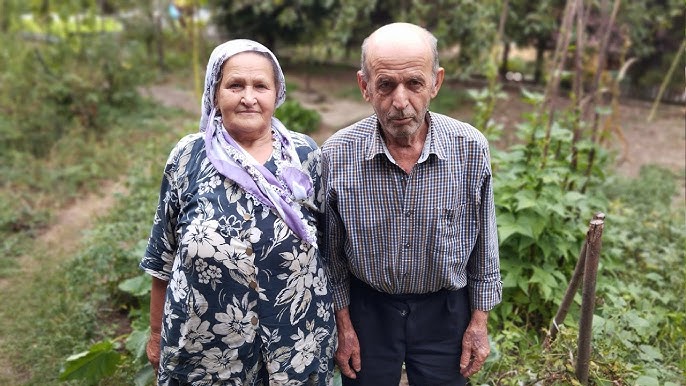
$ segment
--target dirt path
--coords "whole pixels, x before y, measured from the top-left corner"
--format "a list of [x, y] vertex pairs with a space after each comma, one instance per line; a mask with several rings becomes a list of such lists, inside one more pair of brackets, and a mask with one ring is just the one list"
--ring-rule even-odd
[[[54, 216], [54, 220], [50, 227], [36, 238], [33, 251], [49, 251], [49, 254], [42, 252], [36, 255], [23, 255], [16, 260], [19, 266], [18, 273], [10, 277], [0, 278], [0, 293], [12, 299], [14, 289], [21, 288], [21, 283], [31, 279], [39, 268], [44, 269], [46, 265], [51, 266], [58, 266], [60, 262], [77, 254], [83, 238], [85, 230], [91, 229], [98, 217], [107, 213], [116, 201], [116, 195], [127, 193], [122, 183], [109, 181], [104, 183], [98, 191], [86, 195], [63, 209]], [[29, 375], [11, 367], [12, 360], [7, 356], [11, 354], [5, 350], [0, 350], [0, 363], [5, 364], [0, 367], [0, 385], [18, 385], [29, 379]], [[11, 308], [0, 309], [0, 319], [11, 318]], [[4, 340], [9, 337], [0, 335], [0, 347], [5, 347]]]

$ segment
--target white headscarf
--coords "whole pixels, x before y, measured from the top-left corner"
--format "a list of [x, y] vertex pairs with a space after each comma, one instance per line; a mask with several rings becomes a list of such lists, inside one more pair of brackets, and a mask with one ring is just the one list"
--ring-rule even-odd
[[307, 243], [316, 246], [316, 229], [302, 217], [298, 200], [305, 200], [313, 194], [313, 188], [310, 176], [302, 170], [302, 166], [288, 131], [277, 118], [271, 117], [271, 127], [281, 146], [281, 152], [284, 158], [280, 165], [276, 176], [260, 164], [231, 137], [223, 124], [221, 115], [217, 113], [214, 96], [220, 79], [223, 65], [230, 57], [240, 53], [253, 51], [267, 53], [273, 62], [277, 80], [276, 108], [285, 101], [285, 79], [277, 59], [271, 51], [259, 43], [244, 38], [226, 42], [216, 47], [210, 56], [206, 70], [205, 83], [201, 106], [200, 131], [205, 133], [205, 145], [207, 155], [210, 161], [221, 174], [234, 181], [262, 204], [274, 209], [291, 230]]

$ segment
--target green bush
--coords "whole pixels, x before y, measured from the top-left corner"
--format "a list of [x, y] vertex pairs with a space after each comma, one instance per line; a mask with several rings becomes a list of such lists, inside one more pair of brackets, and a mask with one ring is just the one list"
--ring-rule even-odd
[[6, 34], [3, 38], [3, 53], [0, 57], [0, 67], [6, 69], [0, 76], [0, 82], [3, 86], [0, 90], [0, 116], [0, 147], [31, 153], [38, 158], [47, 155], [52, 145], [75, 129], [87, 129], [98, 136], [107, 130], [116, 114], [136, 108], [140, 101], [136, 88], [149, 78], [150, 73], [137, 64], [144, 56], [143, 46], [134, 41], [121, 42], [115, 34], [71, 35], [67, 38], [46, 42], [26, 42], [18, 35]]
[[301, 133], [308, 134], [317, 130], [321, 121], [321, 117], [317, 111], [303, 107], [298, 101], [291, 99], [287, 100], [276, 110], [275, 115], [288, 129]]

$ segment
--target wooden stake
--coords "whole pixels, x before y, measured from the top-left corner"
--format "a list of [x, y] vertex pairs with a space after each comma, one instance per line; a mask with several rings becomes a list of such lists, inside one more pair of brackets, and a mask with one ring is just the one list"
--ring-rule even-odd
[[[575, 269], [569, 283], [563, 299], [553, 320], [551, 323], [548, 333], [545, 338], [543, 344], [543, 349], [548, 349], [559, 331], [559, 327], [564, 321], [583, 277], [585, 266], [588, 241], [588, 237], [583, 245], [577, 261]], [[604, 221], [605, 217], [604, 213], [599, 212], [593, 216], [593, 220], [597, 220]]]
[[588, 381], [592, 335], [592, 326], [595, 303], [595, 297], [597, 273], [601, 247], [601, 241], [604, 224], [603, 219], [595, 219], [591, 221], [587, 237], [586, 261], [584, 269], [584, 276], [582, 294], [582, 305], [579, 326], [578, 349], [577, 357], [576, 374], [577, 378], [582, 385], [587, 385]]

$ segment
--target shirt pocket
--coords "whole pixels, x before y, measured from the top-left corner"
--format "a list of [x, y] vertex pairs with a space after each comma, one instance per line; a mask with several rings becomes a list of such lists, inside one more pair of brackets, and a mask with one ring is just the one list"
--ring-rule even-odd
[[464, 247], [463, 242], [466, 229], [464, 228], [469, 222], [467, 218], [467, 203], [461, 203], [454, 207], [445, 207], [436, 209], [435, 226], [435, 231], [433, 237], [433, 250], [434, 258], [438, 261], [453, 261], [460, 258], [464, 251]]

